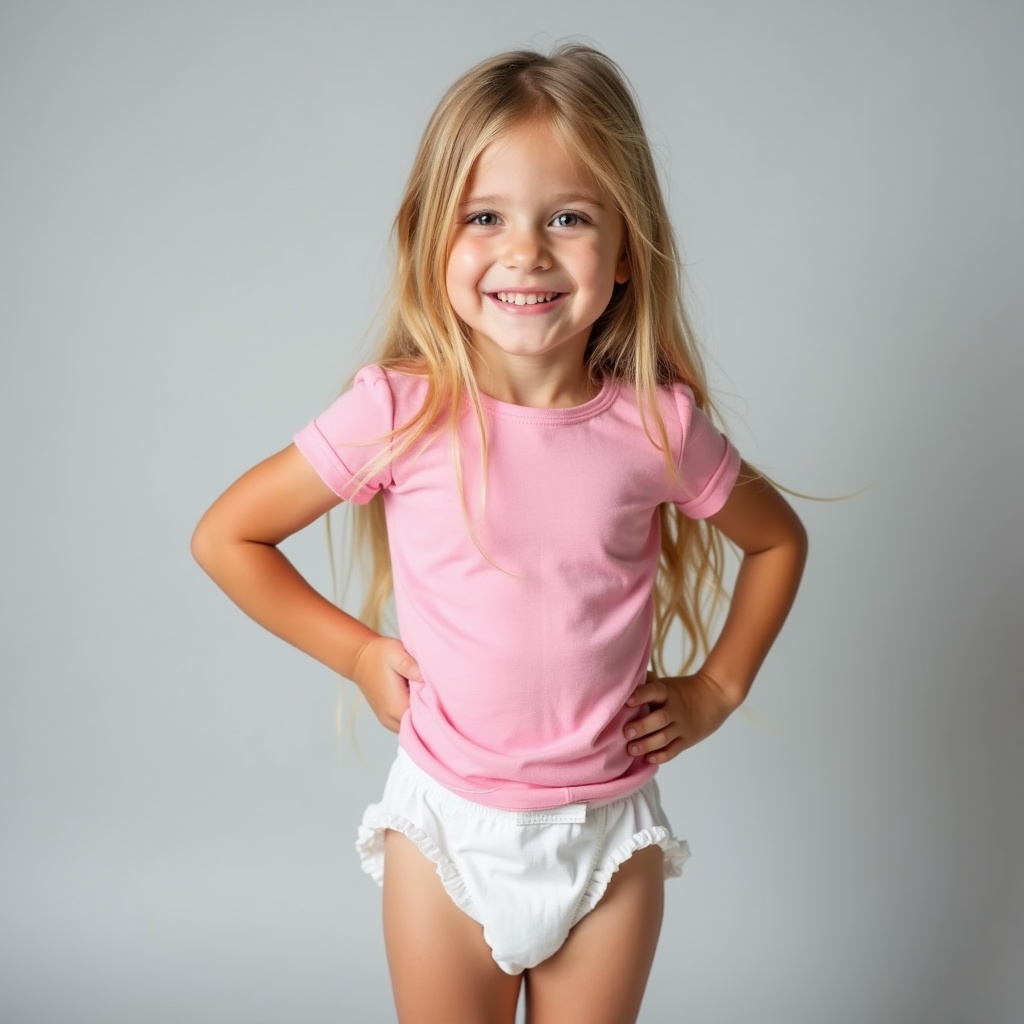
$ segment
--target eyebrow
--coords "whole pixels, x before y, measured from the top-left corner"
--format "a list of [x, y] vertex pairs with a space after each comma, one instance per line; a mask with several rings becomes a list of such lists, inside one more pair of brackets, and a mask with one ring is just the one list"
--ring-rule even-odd
[[[586, 204], [603, 210], [605, 205], [593, 196], [586, 193], [575, 192], [559, 193], [551, 198], [551, 204], [557, 206], [578, 203]], [[508, 201], [506, 196], [495, 194], [474, 195], [459, 203], [460, 208], [472, 205], [495, 205], [499, 206]]]

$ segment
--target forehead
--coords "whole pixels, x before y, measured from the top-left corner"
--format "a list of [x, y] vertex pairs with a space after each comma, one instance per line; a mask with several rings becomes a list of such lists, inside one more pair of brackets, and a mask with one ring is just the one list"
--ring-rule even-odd
[[515, 128], [486, 146], [472, 166], [466, 187], [466, 192], [497, 187], [514, 191], [534, 191], [548, 187], [553, 191], [563, 191], [568, 188], [579, 188], [596, 196], [604, 194], [586, 162], [574, 153], [549, 125], [532, 122]]

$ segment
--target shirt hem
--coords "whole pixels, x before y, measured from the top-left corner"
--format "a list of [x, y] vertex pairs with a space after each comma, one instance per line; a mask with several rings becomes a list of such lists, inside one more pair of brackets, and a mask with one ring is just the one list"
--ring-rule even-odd
[[566, 786], [528, 786], [520, 783], [495, 781], [495, 786], [488, 788], [469, 787], [468, 782], [449, 772], [438, 772], [438, 765], [400, 743], [399, 750], [434, 781], [454, 795], [473, 803], [500, 810], [513, 811], [545, 810], [577, 803], [598, 804], [623, 798], [640, 789], [657, 774], [657, 765], [647, 765], [607, 781], [589, 784]]

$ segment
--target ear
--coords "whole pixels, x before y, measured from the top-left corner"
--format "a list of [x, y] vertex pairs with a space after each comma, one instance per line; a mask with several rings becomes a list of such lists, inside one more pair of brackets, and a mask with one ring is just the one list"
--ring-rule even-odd
[[628, 248], [624, 242], [616, 267], [614, 281], [618, 284], [626, 284], [630, 278], [630, 268], [628, 252]]

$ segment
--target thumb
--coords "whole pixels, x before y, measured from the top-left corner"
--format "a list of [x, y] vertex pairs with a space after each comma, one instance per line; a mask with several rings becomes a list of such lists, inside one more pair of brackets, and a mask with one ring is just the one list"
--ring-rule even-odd
[[406, 652], [397, 667], [398, 672], [406, 679], [419, 682], [423, 681], [421, 671], [418, 664], [412, 656]]

